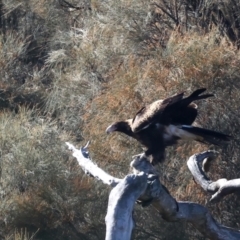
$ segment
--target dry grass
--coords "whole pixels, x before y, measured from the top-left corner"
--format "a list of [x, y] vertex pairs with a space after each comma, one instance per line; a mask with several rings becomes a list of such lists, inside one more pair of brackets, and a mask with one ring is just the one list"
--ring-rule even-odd
[[[40, 228], [39, 233], [43, 233], [47, 229], [56, 229], [65, 224], [74, 222], [78, 215], [84, 211], [83, 206], [91, 205], [93, 192], [92, 183], [88, 179], [83, 177], [76, 167], [76, 164], [69, 160], [69, 155], [66, 150], [64, 142], [71, 137], [63, 131], [59, 131], [55, 122], [49, 122], [43, 117], [37, 115], [36, 112], [24, 109], [20, 109], [19, 114], [5, 112], [1, 114], [1, 180], [1, 224], [5, 225], [5, 231], [14, 235], [13, 230], [15, 228], [27, 227], [30, 234]], [[90, 202], [86, 202], [86, 195], [88, 200]]]
[[[115, 121], [131, 117], [145, 104], [181, 91], [188, 93], [199, 87], [207, 87], [209, 92], [215, 93], [215, 98], [199, 102], [200, 115], [197, 122], [204, 127], [221, 131], [234, 136], [234, 141], [223, 149], [215, 148], [222, 153], [210, 175], [214, 180], [225, 176], [229, 179], [239, 177], [237, 165], [240, 153], [238, 148], [239, 138], [239, 118], [238, 114], [239, 102], [239, 57], [237, 52], [225, 42], [219, 45], [214, 40], [216, 34], [212, 33], [201, 37], [197, 34], [186, 35], [182, 37], [174, 32], [165, 51], [159, 50], [162, 54], [155, 54], [149, 59], [141, 59], [130, 56], [118, 69], [113, 76], [113, 80], [107, 84], [105, 91], [87, 106], [88, 111], [84, 116], [84, 137], [93, 140], [91, 151], [95, 158], [99, 159], [102, 165], [107, 165], [110, 172], [122, 176], [127, 173], [126, 166], [130, 160], [130, 156], [141, 152], [141, 146], [127, 137], [117, 133], [107, 137], [104, 132], [107, 126]], [[193, 201], [205, 204], [209, 197], [196, 185], [187, 169], [185, 162], [188, 157], [195, 153], [208, 149], [208, 146], [196, 143], [182, 143], [176, 148], [168, 149], [167, 161], [160, 168], [162, 173], [161, 179], [175, 197], [179, 200]], [[227, 218], [222, 219], [227, 226], [235, 225], [237, 218], [233, 217], [234, 212]], [[212, 205], [211, 209], [214, 215], [220, 219], [222, 215], [218, 208]], [[231, 206], [239, 210], [236, 198], [231, 197]], [[229, 207], [227, 203], [220, 206], [221, 211], [228, 211]], [[114, 161], [114, 166], [108, 165]]]
[[[73, 9], [60, 5], [58, 1], [28, 1], [4, 0], [0, 10], [3, 14], [0, 36], [0, 112], [1, 183], [0, 181], [2, 235], [11, 239], [53, 239], [52, 235], [65, 239], [104, 239], [104, 218], [107, 201], [107, 194], [104, 187], [84, 176], [66, 149], [64, 141], [76, 142], [91, 140], [90, 152], [93, 159], [115, 176], [123, 176], [128, 172], [131, 156], [143, 151], [141, 146], [133, 140], [120, 134], [106, 136], [105, 130], [108, 125], [117, 120], [131, 117], [144, 105], [158, 99], [183, 91], [187, 94], [200, 87], [207, 87], [209, 92], [214, 92], [216, 97], [199, 103], [200, 116], [197, 124], [233, 135], [235, 139], [230, 145], [220, 149], [221, 155], [211, 173], [212, 179], [239, 177], [239, 103], [239, 70], [240, 60], [236, 42], [219, 33], [219, 24], [208, 24], [208, 32], [201, 28], [185, 28], [173, 21], [157, 7], [142, 1], [129, 0], [115, 1], [70, 1], [80, 9]], [[184, 161], [192, 154], [209, 148], [199, 143], [181, 143], [177, 147], [169, 148], [166, 161], [160, 168], [162, 181], [178, 200], [189, 200], [205, 204], [208, 197], [193, 181]], [[144, 223], [145, 229], [138, 227], [137, 240], [139, 236], [151, 239], [158, 239], [160, 235], [173, 240], [169, 226], [162, 221], [160, 231], [158, 226], [159, 216], [148, 208], [147, 211], [138, 210], [139, 226]], [[210, 207], [214, 215], [228, 226], [237, 227], [239, 207], [237, 198], [230, 196], [218, 206]], [[192, 231], [184, 232], [185, 225], [174, 225], [177, 233], [185, 239], [202, 239]], [[233, 25], [237, 33], [236, 21]], [[167, 1], [156, 1], [163, 4]]]
[[35, 236], [38, 232], [38, 230], [34, 233], [33, 234], [29, 234], [26, 228], [25, 229], [15, 230], [14, 234], [9, 235], [4, 239], [7, 240], [33, 240]]

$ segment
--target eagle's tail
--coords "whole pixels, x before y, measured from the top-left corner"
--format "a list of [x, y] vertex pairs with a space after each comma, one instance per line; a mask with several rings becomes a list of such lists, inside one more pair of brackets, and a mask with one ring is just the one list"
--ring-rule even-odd
[[188, 125], [183, 125], [179, 128], [185, 131], [184, 132], [187, 134], [183, 134], [184, 136], [180, 138], [191, 139], [205, 143], [208, 143], [216, 145], [220, 145], [224, 142], [227, 142], [231, 140], [233, 138], [229, 135], [228, 135], [218, 132], [211, 130], [206, 129], [192, 126]]

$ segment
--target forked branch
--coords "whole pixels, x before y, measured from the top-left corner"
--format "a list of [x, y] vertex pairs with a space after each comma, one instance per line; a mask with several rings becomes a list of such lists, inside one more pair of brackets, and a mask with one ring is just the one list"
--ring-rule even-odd
[[240, 179], [236, 179], [228, 180], [224, 178], [223, 179], [219, 179], [215, 181], [210, 180], [206, 174], [207, 171], [209, 170], [208, 167], [216, 157], [217, 156], [217, 152], [213, 151], [208, 151], [198, 154], [196, 154], [190, 157], [187, 163], [188, 167], [192, 174], [196, 182], [206, 191], [214, 195], [211, 196], [210, 202], [214, 203], [218, 202], [224, 197], [229, 194], [234, 193], [239, 193], [240, 191]]
[[[70, 149], [74, 151], [73, 156], [77, 158], [79, 165], [87, 172], [96, 178], [101, 179], [104, 183], [114, 187], [110, 194], [109, 198], [107, 215], [105, 219], [107, 227], [106, 230], [106, 240], [119, 240], [121, 239], [130, 240], [132, 231], [134, 224], [132, 217], [134, 204], [138, 198], [142, 201], [147, 201], [151, 200], [151, 204], [157, 209], [162, 218], [170, 222], [181, 221], [188, 222], [195, 226], [204, 236], [213, 240], [235, 240], [240, 239], [240, 232], [236, 230], [223, 226], [214, 219], [209, 211], [203, 206], [197, 203], [176, 201], [170, 194], [166, 188], [160, 183], [156, 169], [149, 163], [144, 154], [136, 156], [131, 164], [134, 174], [129, 174], [123, 179], [114, 178], [93, 164], [89, 157], [88, 152], [86, 147], [78, 150], [72, 145], [67, 143]], [[203, 170], [196, 165], [199, 159], [214, 156], [215, 152], [210, 152], [210, 151], [191, 156], [188, 162], [188, 165], [197, 182], [203, 187], [209, 186], [211, 182], [204, 174]]]

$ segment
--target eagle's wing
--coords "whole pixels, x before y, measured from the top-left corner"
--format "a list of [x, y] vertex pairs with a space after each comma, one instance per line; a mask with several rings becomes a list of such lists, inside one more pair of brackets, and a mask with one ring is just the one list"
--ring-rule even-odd
[[213, 94], [205, 94], [201, 95], [207, 88], [202, 88], [194, 91], [192, 94], [185, 98], [183, 98], [184, 93], [180, 93], [172, 96], [163, 100], [159, 100], [154, 102], [148, 106], [144, 107], [139, 111], [137, 113], [133, 119], [131, 126], [132, 132], [138, 132], [148, 127], [152, 124], [158, 123], [160, 124], [167, 125], [171, 124], [190, 125], [193, 123], [197, 116], [197, 105], [191, 102], [198, 100], [205, 99], [214, 96]]
[[206, 88], [202, 88], [196, 90], [191, 94], [187, 97], [174, 102], [175, 103], [170, 104], [165, 108], [164, 112], [164, 116], [165, 117], [160, 120], [162, 124], [166, 124], [166, 125], [170, 124], [181, 125], [190, 125], [194, 122], [196, 118], [198, 113], [197, 109], [197, 105], [192, 101], [195, 101], [215, 96], [212, 94], [201, 94], [206, 91]]
[[159, 123], [167, 121], [168, 116], [167, 116], [169, 111], [167, 110], [170, 106], [179, 101], [183, 98], [184, 93], [180, 93], [165, 99], [156, 101], [144, 107], [138, 111], [132, 121], [131, 127], [133, 132], [138, 132], [148, 127], [148, 126], [157, 122]]

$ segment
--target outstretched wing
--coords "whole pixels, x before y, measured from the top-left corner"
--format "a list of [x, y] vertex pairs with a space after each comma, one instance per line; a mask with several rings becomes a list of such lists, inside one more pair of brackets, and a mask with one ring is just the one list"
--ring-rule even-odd
[[183, 98], [184, 93], [180, 93], [165, 99], [156, 101], [144, 107], [138, 111], [132, 121], [132, 123], [131, 127], [133, 132], [138, 132], [144, 129], [157, 122], [160, 123], [168, 120], [163, 118], [167, 117], [167, 112], [169, 111], [166, 111], [169, 107], [170, 106], [179, 101]]
[[184, 93], [180, 93], [172, 96], [163, 100], [158, 100], [147, 106], [138, 111], [133, 120], [131, 126], [133, 132], [138, 132], [148, 127], [152, 124], [158, 123], [165, 125], [173, 124], [190, 125], [193, 123], [196, 118], [198, 113], [197, 110], [197, 105], [191, 102], [198, 100], [208, 98], [214, 96], [213, 94], [209, 94], [199, 95], [207, 90], [204, 87], [193, 92], [189, 97], [183, 98]]

